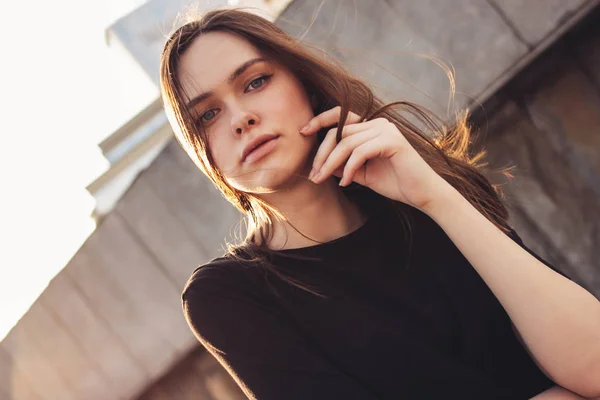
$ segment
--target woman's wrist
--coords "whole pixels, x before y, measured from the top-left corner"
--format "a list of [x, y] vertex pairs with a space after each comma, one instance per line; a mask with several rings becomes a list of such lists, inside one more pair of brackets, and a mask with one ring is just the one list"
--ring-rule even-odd
[[560, 386], [555, 386], [537, 395], [530, 399], [531, 400], [584, 400], [586, 399], [591, 400], [595, 399], [591, 399], [585, 398], [564, 388]]

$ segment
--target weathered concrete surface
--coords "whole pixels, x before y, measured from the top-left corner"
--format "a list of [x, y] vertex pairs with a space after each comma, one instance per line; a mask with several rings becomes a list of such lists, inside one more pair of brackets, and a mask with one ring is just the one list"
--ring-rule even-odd
[[600, 87], [598, 83], [598, 64], [595, 60], [600, 48], [600, 26], [596, 23], [600, 9], [587, 22], [586, 26], [569, 35], [498, 94], [501, 104], [496, 111], [481, 119], [482, 129], [485, 128], [490, 161], [493, 166], [499, 168], [507, 164], [515, 164], [517, 179], [505, 187], [511, 205], [513, 220], [525, 243], [600, 299]]
[[[511, 77], [537, 53], [536, 45], [539, 41], [526, 41], [515, 26], [523, 29], [528, 38], [552, 36], [554, 32], [572, 23], [595, 2], [582, 0], [538, 2], [465, 0], [448, 1], [428, 0], [417, 1], [405, 0], [383, 0], [378, 2], [333, 0], [295, 0], [282, 14], [277, 22], [285, 30], [325, 51], [338, 59], [354, 73], [372, 84], [377, 93], [387, 100], [407, 99], [426, 106], [441, 115], [453, 116], [454, 112], [466, 106], [476, 106], [493, 94], [494, 89]], [[454, 68], [456, 80], [456, 101], [449, 107], [450, 84], [445, 73], [431, 58], [442, 60]], [[513, 14], [520, 19], [512, 22], [509, 15]]]
[[582, 6], [587, 1], [583, 0], [546, 0], [542, 1], [514, 0], [489, 0], [490, 4], [498, 7], [498, 11], [505, 16], [507, 23], [516, 30], [517, 35], [530, 46], [535, 46], [547, 35], [559, 26]]

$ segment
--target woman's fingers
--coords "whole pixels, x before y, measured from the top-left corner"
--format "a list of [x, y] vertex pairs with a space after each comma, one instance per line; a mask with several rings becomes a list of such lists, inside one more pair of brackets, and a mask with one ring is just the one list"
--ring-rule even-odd
[[373, 129], [368, 129], [344, 138], [338, 145], [333, 140], [333, 149], [329, 143], [327, 147], [323, 149], [326, 159], [323, 164], [319, 169], [315, 169], [315, 174], [311, 178], [312, 182], [319, 183], [328, 177], [342, 166], [344, 175], [349, 171], [352, 175], [361, 167], [355, 163], [365, 157], [359, 153], [359, 158], [354, 161], [350, 169], [347, 169], [344, 165], [354, 151], [360, 146], [378, 136], [378, 132]]
[[[301, 134], [307, 135], [315, 133], [319, 131], [320, 129], [331, 126], [338, 123], [340, 117], [341, 111], [341, 107], [337, 106], [318, 115], [312, 118], [300, 131]], [[350, 111], [347, 118], [346, 124], [352, 124], [360, 122], [360, 116]]]
[[[380, 156], [382, 151], [380, 141], [376, 140], [368, 140], [355, 148], [346, 163], [339, 185], [344, 186], [348, 185], [350, 182], [355, 181], [362, 185], [366, 184], [364, 176], [356, 176], [356, 175], [365, 165], [368, 160], [376, 158]], [[364, 171], [360, 173], [364, 175]]]
[[[318, 149], [313, 161], [312, 169], [315, 172], [319, 171], [329, 155], [335, 148], [337, 146], [336, 135], [337, 128], [333, 128], [328, 131]], [[364, 124], [345, 125], [342, 132], [342, 139], [348, 136], [364, 130], [367, 128]]]

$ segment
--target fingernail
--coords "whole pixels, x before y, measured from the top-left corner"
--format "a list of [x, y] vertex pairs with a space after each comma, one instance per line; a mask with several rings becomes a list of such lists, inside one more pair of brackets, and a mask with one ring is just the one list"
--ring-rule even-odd
[[309, 127], [309, 124], [306, 125], [302, 128], [300, 129], [300, 133], [304, 133], [308, 131]]
[[316, 171], [314, 167], [313, 167], [310, 172], [308, 176], [308, 179], [311, 180], [312, 180], [313, 176], [314, 175]]
[[315, 182], [316, 184], [316, 179], [317, 181], [320, 175], [320, 172], [316, 172], [314, 175], [313, 177], [312, 175], [311, 181]]

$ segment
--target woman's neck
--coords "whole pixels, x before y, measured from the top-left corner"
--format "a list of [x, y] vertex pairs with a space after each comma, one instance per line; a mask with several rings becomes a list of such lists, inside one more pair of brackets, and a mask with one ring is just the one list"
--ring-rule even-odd
[[[289, 222], [274, 220], [273, 239], [267, 244], [270, 249], [277, 250], [289, 249], [306, 247], [330, 241], [346, 235], [362, 226], [368, 218], [359, 207], [348, 199], [333, 179], [317, 185], [310, 182], [310, 193], [296, 194], [289, 193], [287, 199], [291, 201], [286, 204], [280, 197], [277, 205], [273, 205], [285, 215]], [[291, 227], [290, 222], [295, 228]]]

